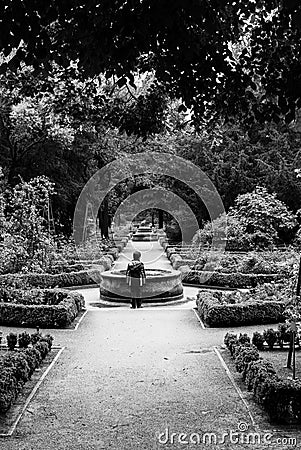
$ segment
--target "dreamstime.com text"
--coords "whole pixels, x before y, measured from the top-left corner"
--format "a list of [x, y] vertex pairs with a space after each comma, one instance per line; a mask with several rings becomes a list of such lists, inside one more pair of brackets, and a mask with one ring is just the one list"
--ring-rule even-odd
[[159, 444], [165, 445], [169, 444], [196, 445], [213, 445], [226, 444], [241, 445], [245, 444], [262, 445], [268, 446], [269, 445], [276, 445], [283, 449], [285, 447], [297, 447], [297, 439], [294, 437], [283, 437], [275, 436], [269, 432], [261, 432], [249, 430], [249, 425], [244, 422], [240, 422], [238, 425], [236, 430], [230, 430], [218, 432], [206, 432], [198, 433], [200, 432], [186, 433], [179, 432], [177, 433], [172, 431], [167, 427], [163, 432], [159, 433], [158, 438]]

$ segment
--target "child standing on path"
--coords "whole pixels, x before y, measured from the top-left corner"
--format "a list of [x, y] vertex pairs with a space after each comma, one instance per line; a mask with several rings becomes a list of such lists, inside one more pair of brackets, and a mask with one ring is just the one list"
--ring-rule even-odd
[[128, 265], [126, 273], [126, 277], [127, 283], [130, 287], [131, 293], [131, 302], [133, 310], [141, 307], [141, 296], [142, 286], [145, 284], [146, 280], [144, 265], [140, 260], [142, 254], [138, 251], [134, 251], [133, 255], [133, 259]]

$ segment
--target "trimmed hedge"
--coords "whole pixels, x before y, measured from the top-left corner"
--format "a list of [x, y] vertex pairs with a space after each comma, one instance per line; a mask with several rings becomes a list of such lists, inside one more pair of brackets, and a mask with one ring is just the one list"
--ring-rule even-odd
[[[56, 328], [69, 326], [84, 307], [84, 297], [79, 293], [55, 290], [43, 290], [21, 291], [15, 290], [7, 291], [5, 299], [3, 296], [5, 292], [2, 290], [0, 294], [0, 325], [21, 326], [19, 325], [31, 327], [39, 326], [45, 328]], [[32, 301], [29, 300], [32, 295]]]
[[291, 424], [301, 423], [301, 381], [284, 379], [277, 375], [274, 365], [260, 357], [258, 350], [251, 344], [241, 344], [235, 334], [227, 333], [224, 340], [234, 359], [237, 371], [242, 374], [243, 379], [248, 389], [253, 392], [254, 399], [259, 404], [267, 411], [271, 420], [278, 423]]
[[261, 324], [281, 322], [285, 320], [284, 315], [285, 303], [278, 301], [249, 301], [233, 304], [220, 304], [211, 292], [200, 292], [197, 297], [196, 303], [199, 314], [201, 318], [208, 326], [213, 327], [238, 326], [242, 325]]
[[[286, 278], [286, 276], [282, 274], [272, 274], [268, 275], [264, 274], [245, 274], [236, 272], [235, 273], [208, 272], [192, 270], [188, 273], [184, 273], [182, 280], [183, 283], [188, 283], [202, 285], [208, 285], [221, 287], [240, 288], [250, 288], [255, 287], [260, 284], [274, 282], [282, 280]], [[207, 278], [204, 281], [204, 276]]]
[[55, 274], [38, 273], [20, 274], [21, 275], [16, 274], [0, 275], [0, 286], [9, 286], [17, 288], [21, 288], [25, 285], [29, 285], [33, 287], [49, 288], [77, 286], [100, 283], [101, 279], [100, 273], [104, 271], [104, 267], [100, 266], [99, 269], [94, 269], [75, 272]]
[[35, 369], [38, 368], [42, 361], [51, 349], [51, 344], [48, 339], [41, 337], [41, 339], [32, 347], [25, 350], [9, 352], [0, 357], [0, 412], [3, 413], [9, 409], [24, 385], [31, 377]]
[[100, 259], [94, 260], [79, 260], [61, 261], [57, 261], [55, 265], [51, 267], [47, 273], [52, 274], [57, 274], [75, 272], [91, 270], [99, 266], [99, 270], [110, 270], [112, 263], [114, 257], [107, 255]]

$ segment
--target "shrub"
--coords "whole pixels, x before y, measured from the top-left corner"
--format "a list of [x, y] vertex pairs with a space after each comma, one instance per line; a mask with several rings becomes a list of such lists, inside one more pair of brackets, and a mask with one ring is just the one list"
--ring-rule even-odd
[[[268, 376], [269, 375], [275, 375], [276, 372], [272, 364], [268, 361], [264, 360], [260, 358], [260, 359], [250, 362], [247, 373], [245, 379], [246, 385], [249, 391], [253, 390], [255, 394], [259, 381]], [[260, 402], [261, 397], [256, 400]]]
[[284, 315], [285, 303], [278, 301], [246, 301], [241, 303], [233, 304], [221, 303], [215, 295], [210, 292], [205, 292], [203, 291], [198, 294], [196, 302], [198, 311], [200, 316], [208, 326], [214, 327], [233, 326], [238, 326], [248, 324], [278, 323], [284, 320]]
[[30, 337], [32, 345], [35, 346], [40, 340], [42, 336], [43, 335], [39, 332], [32, 333]]
[[[269, 415], [272, 421], [280, 423], [301, 423], [301, 382], [284, 379], [278, 376], [272, 364], [260, 358], [258, 351], [255, 347], [249, 344], [245, 345], [240, 344], [236, 344], [232, 352], [237, 370], [241, 373], [248, 389], [253, 392], [254, 399], [261, 405], [262, 405]], [[233, 335], [226, 334], [224, 341], [229, 348], [233, 345], [234, 339]]]
[[75, 272], [63, 273], [58, 274], [38, 273], [18, 274], [14, 275], [10, 274], [4, 275], [0, 275], [0, 285], [5, 287], [9, 286], [23, 289], [21, 288], [25, 285], [35, 288], [55, 288], [59, 287], [61, 288], [73, 286], [78, 286], [96, 284], [101, 281], [100, 275], [104, 268], [102, 266], [97, 269], [93, 269]]
[[250, 337], [246, 334], [242, 334], [240, 333], [238, 340], [239, 344], [243, 344], [242, 345], [246, 344], [250, 344]]
[[231, 333], [227, 333], [224, 338], [224, 342], [227, 347], [229, 348], [231, 355], [235, 354], [234, 353], [235, 348], [238, 344], [238, 339], [236, 334]]
[[8, 336], [7, 334], [7, 343], [9, 350], [13, 351], [14, 350], [17, 343], [17, 334], [11, 332]]
[[252, 340], [252, 344], [259, 350], [263, 350], [264, 346], [265, 339], [264, 338], [262, 334], [258, 332], [254, 332], [253, 335]]
[[31, 342], [31, 336], [26, 332], [22, 332], [24, 333], [20, 333], [18, 337], [18, 344], [20, 348], [27, 348], [28, 346]]
[[[20, 325], [34, 327], [38, 325], [44, 328], [59, 327], [65, 327], [71, 324], [80, 311], [84, 306], [84, 299], [82, 295], [78, 293], [61, 290], [35, 290], [31, 291], [32, 296], [30, 296], [30, 292], [14, 290], [10, 293], [10, 297], [5, 299], [5, 303], [0, 301], [0, 324], [16, 326]], [[15, 294], [17, 291], [17, 299]]]
[[30, 369], [30, 376], [34, 371], [40, 364], [42, 360], [42, 358], [40, 352], [34, 347], [30, 348], [27, 348], [24, 352], [25, 355]]
[[12, 368], [14, 371], [14, 375], [17, 381], [25, 382], [28, 381], [30, 374], [30, 370], [26, 357], [22, 352], [18, 352], [14, 353], [9, 352], [9, 353], [4, 355], [1, 361], [1, 364], [5, 367]]
[[285, 323], [281, 323], [278, 325], [278, 329], [277, 342], [278, 344], [282, 349], [284, 342], [290, 342], [291, 337], [290, 328], [289, 324]]
[[54, 338], [49, 334], [47, 334], [45, 335], [40, 338], [40, 342], [46, 342], [48, 346], [50, 352], [50, 350], [51, 350]]
[[259, 358], [259, 353], [256, 347], [252, 345], [248, 344], [248, 346], [244, 345], [240, 345], [236, 347], [236, 349], [234, 353], [235, 359], [235, 365], [238, 372], [242, 373], [243, 379], [245, 379], [249, 363], [252, 361], [257, 361]]
[[274, 349], [273, 348], [278, 339], [278, 334], [274, 329], [270, 328], [271, 329], [268, 329], [263, 332], [263, 336], [270, 349]]
[[205, 272], [197, 270], [192, 270], [184, 276], [183, 281], [185, 283], [190, 283], [194, 284], [216, 286], [220, 287], [239, 288], [251, 288], [261, 284], [280, 281], [286, 277], [282, 274], [243, 274], [238, 272], [230, 273], [213, 272], [207, 271]]
[[21, 351], [12, 353], [12, 352], [7, 353], [0, 358], [0, 412], [6, 412], [16, 398], [21, 388], [23, 387], [24, 383], [28, 381], [34, 371], [40, 364], [47, 354], [49, 350], [49, 345], [44, 339], [50, 340], [51, 336], [42, 336], [41, 340], [34, 346]]
[[48, 342], [46, 342], [40, 339], [36, 344], [35, 347], [41, 354], [42, 359], [44, 359], [49, 351], [49, 346]]
[[16, 377], [14, 375], [14, 370], [11, 368], [1, 367], [0, 376], [0, 412], [6, 412], [9, 408], [15, 399], [17, 395], [18, 390]]

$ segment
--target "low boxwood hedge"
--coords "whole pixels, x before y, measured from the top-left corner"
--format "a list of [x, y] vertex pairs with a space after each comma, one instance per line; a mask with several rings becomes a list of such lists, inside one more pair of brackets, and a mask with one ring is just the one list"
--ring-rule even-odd
[[198, 294], [196, 302], [198, 312], [202, 320], [210, 327], [216, 327], [235, 326], [257, 324], [275, 323], [284, 321], [284, 316], [285, 302], [277, 301], [248, 301], [240, 303], [230, 304], [220, 304], [211, 292], [205, 292], [203, 291]]
[[104, 271], [101, 265], [99, 269], [83, 270], [84, 271], [54, 274], [40, 273], [18, 274], [14, 274], [0, 275], [0, 286], [9, 286], [17, 288], [21, 288], [27, 286], [46, 288], [65, 287], [88, 285], [98, 283], [101, 281], [100, 273]]
[[26, 291], [18, 290], [2, 290], [0, 292], [0, 325], [37, 327], [38, 326], [45, 328], [57, 328], [69, 326], [84, 307], [84, 297], [79, 293], [60, 290], [47, 290], [39, 289]]
[[104, 271], [110, 269], [112, 265], [113, 257], [108, 255], [101, 258], [102, 259], [92, 260], [81, 260], [75, 261], [77, 260], [65, 261], [57, 261], [46, 273], [53, 274], [57, 274], [75, 272], [90, 270], [95, 268]]
[[250, 288], [255, 287], [260, 284], [274, 282], [282, 280], [286, 278], [284, 274], [244, 274], [236, 272], [236, 273], [207, 272], [195, 270], [190, 270], [189, 272], [184, 274], [182, 280], [183, 283], [203, 285], [208, 285], [221, 287], [240, 288]]
[[48, 340], [44, 339], [41, 335], [41, 339], [33, 347], [20, 351], [10, 351], [0, 357], [0, 412], [4, 413], [9, 409], [24, 385], [31, 377], [35, 369], [37, 369], [52, 347]]
[[291, 424], [296, 423], [301, 424], [301, 381], [285, 379], [277, 375], [276, 371], [272, 364], [261, 357], [256, 347], [249, 343], [242, 344], [237, 337], [231, 333], [227, 333], [224, 340], [234, 359], [237, 371], [241, 373], [248, 389], [253, 392], [254, 399], [259, 404], [267, 411], [271, 420], [278, 423]]

